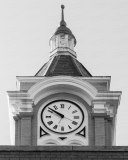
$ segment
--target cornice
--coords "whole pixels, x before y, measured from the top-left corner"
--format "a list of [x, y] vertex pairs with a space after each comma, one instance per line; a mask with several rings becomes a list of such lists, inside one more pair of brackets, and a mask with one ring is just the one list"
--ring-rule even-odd
[[57, 48], [51, 52], [50, 53], [50, 57], [58, 55], [70, 55], [75, 58], [77, 57], [76, 52], [67, 47], [62, 48], [64, 47], [59, 47]]
[[[83, 96], [82, 95], [81, 93], [83, 92], [86, 93], [84, 96], [88, 94], [94, 101], [100, 100], [113, 101], [113, 100], [118, 101], [118, 105], [119, 105], [122, 92], [118, 91], [112, 92], [114, 91], [102, 92], [98, 92], [98, 90], [88, 82], [84, 80], [89, 79], [97, 79], [97, 77], [86, 78], [76, 77], [75, 78], [70, 76], [56, 76], [52, 77], [18, 77], [18, 80], [21, 81], [36, 81], [36, 83], [27, 91], [29, 92], [19, 91], [9, 91], [7, 92], [10, 99], [14, 100], [23, 99], [35, 99], [36, 95], [44, 90], [43, 96], [49, 95], [50, 94], [48, 90], [48, 88], [52, 87], [51, 88], [52, 90], [50, 91], [54, 90], [52, 94], [61, 92], [62, 89], [63, 91], [63, 87], [67, 87], [67, 90], [66, 88], [65, 93], [69, 93], [68, 92], [78, 95], [76, 91], [73, 90], [77, 89], [76, 90], [78, 89], [82, 91], [79, 95]], [[110, 78], [111, 77], [104, 77], [104, 81], [108, 80], [109, 82]], [[102, 79], [103, 80], [101, 77], [98, 77], [98, 80]], [[59, 87], [59, 90], [55, 89]], [[88, 103], [90, 104], [89, 101]], [[72, 88], [72, 92], [71, 90]], [[38, 97], [37, 99], [39, 99]]]

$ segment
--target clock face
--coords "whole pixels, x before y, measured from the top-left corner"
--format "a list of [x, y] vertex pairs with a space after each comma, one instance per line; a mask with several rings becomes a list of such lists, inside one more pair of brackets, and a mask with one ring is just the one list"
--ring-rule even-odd
[[45, 127], [54, 132], [64, 134], [72, 132], [79, 128], [82, 124], [84, 119], [84, 115], [82, 110], [76, 103], [66, 100], [59, 100], [52, 102], [46, 105], [41, 112], [41, 120]]

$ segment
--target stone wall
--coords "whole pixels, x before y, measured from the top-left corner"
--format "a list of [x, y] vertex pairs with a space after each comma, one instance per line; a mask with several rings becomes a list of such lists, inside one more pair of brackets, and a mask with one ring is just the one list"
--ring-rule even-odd
[[97, 147], [79, 146], [32, 146], [34, 147], [23, 146], [17, 147], [19, 146], [0, 146], [0, 160], [104, 160], [102, 159], [109, 160], [128, 160], [128, 149], [127, 145], [126, 147], [119, 146], [121, 147], [116, 146], [114, 147]]

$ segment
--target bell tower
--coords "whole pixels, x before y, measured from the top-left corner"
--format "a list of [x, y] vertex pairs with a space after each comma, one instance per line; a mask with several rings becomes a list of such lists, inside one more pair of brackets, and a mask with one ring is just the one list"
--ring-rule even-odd
[[76, 39], [72, 32], [68, 27], [64, 19], [64, 5], [61, 5], [61, 18], [60, 25], [57, 29], [52, 37], [51, 37], [49, 42], [51, 50], [49, 56], [49, 61], [43, 65], [43, 66], [35, 75], [30, 77], [25, 76], [19, 77], [21, 76], [16, 77], [17, 83], [17, 91], [8, 91], [8, 96], [10, 117], [11, 139], [12, 145], [27, 145], [31, 146], [46, 145], [70, 145], [99, 146], [111, 146], [115, 145], [116, 122], [117, 110], [120, 103], [121, 93], [120, 91], [115, 92], [110, 90], [110, 83], [111, 77], [107, 76], [92, 76], [89, 72], [77, 59], [77, 55], [74, 49], [76, 43]]

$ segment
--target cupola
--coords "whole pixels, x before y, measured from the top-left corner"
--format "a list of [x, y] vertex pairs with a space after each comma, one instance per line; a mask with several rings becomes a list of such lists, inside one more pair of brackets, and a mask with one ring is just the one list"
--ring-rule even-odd
[[76, 39], [72, 32], [67, 26], [65, 21], [64, 20], [64, 7], [65, 9], [64, 5], [61, 5], [61, 12], [62, 10], [61, 17], [60, 25], [57, 29], [54, 34], [50, 39], [50, 46], [51, 48], [50, 57], [54, 55], [56, 52], [57, 51], [65, 51], [69, 53], [76, 58], [76, 53], [74, 52], [74, 48], [76, 44]]

